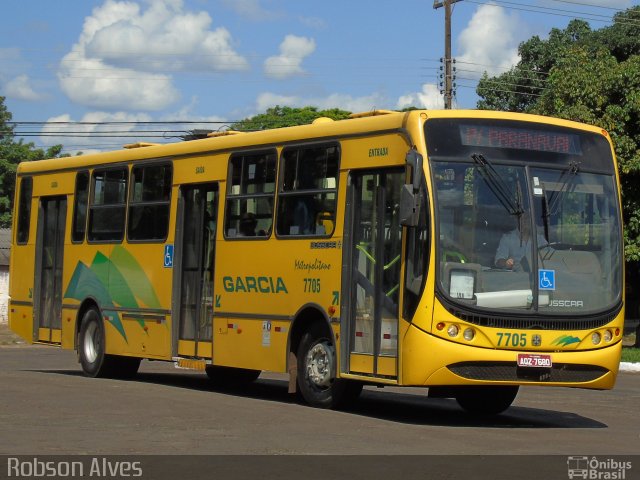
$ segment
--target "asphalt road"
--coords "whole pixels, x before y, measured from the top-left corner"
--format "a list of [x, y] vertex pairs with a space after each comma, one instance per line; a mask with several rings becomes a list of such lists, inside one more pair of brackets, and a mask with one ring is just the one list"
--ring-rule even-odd
[[320, 410], [298, 404], [287, 392], [287, 380], [283, 375], [263, 374], [257, 382], [241, 390], [213, 389], [204, 374], [176, 369], [170, 363], [143, 361], [138, 377], [132, 381], [84, 378], [73, 352], [40, 346], [0, 347], [0, 454], [246, 454], [417, 454], [630, 455], [640, 453], [640, 374], [621, 373], [615, 390], [609, 391], [545, 388], [522, 388], [514, 404], [508, 411], [492, 420], [478, 420], [466, 414], [451, 400], [427, 398], [422, 389], [366, 388], [358, 405], [347, 412]]

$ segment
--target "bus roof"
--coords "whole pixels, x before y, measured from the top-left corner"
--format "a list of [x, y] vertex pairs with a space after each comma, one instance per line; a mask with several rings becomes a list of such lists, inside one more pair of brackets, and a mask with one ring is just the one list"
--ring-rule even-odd
[[370, 112], [352, 114], [350, 119], [334, 121], [326, 118], [317, 119], [312, 124], [250, 132], [240, 132], [215, 134], [203, 139], [161, 144], [141, 142], [126, 145], [119, 150], [69, 157], [19, 163], [17, 175], [25, 175], [42, 172], [88, 168], [106, 164], [148, 159], [174, 158], [229, 150], [249, 149], [307, 141], [344, 137], [376, 132], [399, 131], [406, 127], [411, 118], [420, 116], [424, 119], [435, 118], [468, 118], [509, 119], [557, 125], [594, 131], [600, 133], [605, 131], [598, 128], [565, 120], [526, 114], [481, 110], [415, 110], [407, 112], [398, 112], [383, 110], [374, 110]]

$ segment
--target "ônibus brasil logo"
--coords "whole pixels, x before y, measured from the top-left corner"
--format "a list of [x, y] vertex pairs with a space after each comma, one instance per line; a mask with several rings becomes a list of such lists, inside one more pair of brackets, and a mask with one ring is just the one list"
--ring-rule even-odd
[[569, 479], [579, 478], [591, 480], [626, 480], [627, 471], [632, 469], [632, 462], [609, 458], [603, 460], [596, 457], [580, 456], [569, 456], [567, 460], [568, 475]]

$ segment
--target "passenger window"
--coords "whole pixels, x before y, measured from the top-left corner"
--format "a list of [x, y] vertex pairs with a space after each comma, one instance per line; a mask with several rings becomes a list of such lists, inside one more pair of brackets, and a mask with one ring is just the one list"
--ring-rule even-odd
[[23, 177], [20, 184], [20, 189], [18, 213], [16, 240], [18, 244], [24, 244], [28, 243], [30, 227], [31, 206], [33, 186], [33, 181], [32, 177]]
[[225, 237], [230, 238], [252, 237], [268, 238], [272, 230], [276, 172], [276, 151], [234, 155], [230, 158], [225, 220]]
[[168, 164], [158, 165], [136, 166], [132, 170], [131, 190], [129, 204], [127, 236], [129, 241], [163, 242], [167, 237], [169, 224], [172, 178], [172, 166]]
[[330, 236], [335, 228], [336, 216], [336, 205], [339, 158], [340, 154], [338, 145], [331, 145], [287, 148], [283, 152], [281, 162], [281, 173], [282, 179], [279, 194], [277, 229], [277, 234], [281, 236]]
[[121, 241], [124, 235], [126, 206], [126, 200], [128, 173], [126, 167], [106, 170], [94, 171], [92, 178], [92, 196], [89, 208], [88, 240], [92, 242], [108, 242]]
[[88, 201], [89, 191], [89, 171], [77, 172], [75, 191], [72, 237], [72, 242], [81, 242], [84, 240], [86, 228], [86, 221]]

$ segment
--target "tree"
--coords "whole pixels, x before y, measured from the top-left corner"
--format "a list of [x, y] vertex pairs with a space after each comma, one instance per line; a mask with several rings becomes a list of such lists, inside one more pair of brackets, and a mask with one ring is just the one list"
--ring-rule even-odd
[[552, 29], [548, 41], [535, 36], [519, 46], [521, 61], [508, 72], [495, 77], [483, 76], [477, 90], [480, 100], [477, 107], [487, 109], [499, 109], [553, 116], [597, 125], [609, 132], [614, 143], [622, 186], [625, 245], [626, 260], [640, 261], [640, 191], [637, 187], [640, 176], [640, 7], [634, 7], [616, 15], [612, 25], [598, 30], [591, 30], [585, 22], [574, 20], [563, 30]]
[[302, 108], [297, 108], [276, 106], [268, 109], [265, 113], [256, 115], [233, 124], [232, 129], [242, 131], [251, 131], [285, 127], [308, 124], [314, 120], [321, 117], [327, 117], [336, 120], [345, 119], [351, 113], [337, 108], [319, 111], [317, 107], [309, 106]]
[[22, 139], [15, 141], [14, 129], [11, 123], [12, 115], [7, 109], [4, 103], [5, 97], [0, 96], [0, 228], [11, 228], [12, 208], [15, 187], [16, 169], [19, 162], [38, 160], [49, 158], [59, 157], [62, 150], [62, 145], [56, 145], [45, 150], [36, 148], [33, 143], [24, 143]]

